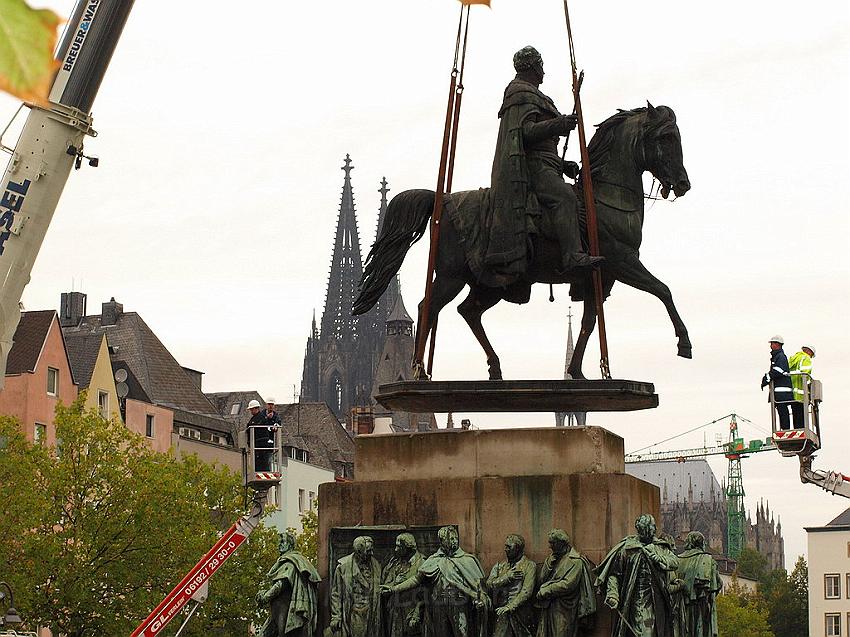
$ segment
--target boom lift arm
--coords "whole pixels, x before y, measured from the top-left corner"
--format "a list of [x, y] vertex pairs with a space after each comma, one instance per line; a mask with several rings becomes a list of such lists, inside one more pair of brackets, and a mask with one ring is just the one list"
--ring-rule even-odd
[[267, 440], [258, 446], [255, 437], [257, 430], [266, 427], [249, 425], [238, 437], [243, 459], [243, 486], [253, 491], [251, 510], [234, 523], [133, 632], [130, 637], [154, 637], [192, 601], [193, 605], [186, 615], [175, 636], [179, 636], [201, 604], [205, 602], [208, 596], [209, 580], [215, 573], [240, 547], [259, 524], [262, 517], [270, 489], [280, 484], [283, 469], [278, 426], [267, 427], [273, 438], [268, 440], [267, 435], [259, 440]]
[[800, 456], [800, 477], [802, 482], [814, 484], [820, 487], [831, 494], [850, 498], [850, 477], [838, 472], [817, 470], [812, 469], [812, 463], [814, 456]]
[[209, 580], [215, 573], [244, 542], [259, 523], [264, 511], [268, 490], [255, 491], [251, 511], [238, 520], [195, 565], [142, 623], [132, 632], [131, 637], [155, 637], [190, 601], [194, 603], [176, 634], [179, 635], [200, 605], [207, 599]]

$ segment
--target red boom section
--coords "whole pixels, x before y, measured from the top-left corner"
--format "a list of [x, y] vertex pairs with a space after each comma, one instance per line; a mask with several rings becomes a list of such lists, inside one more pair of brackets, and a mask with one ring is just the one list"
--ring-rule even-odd
[[155, 637], [169, 623], [190, 600], [195, 593], [208, 580], [248, 537], [255, 526], [250, 523], [249, 516], [245, 516], [235, 523], [219, 540], [212, 548], [188, 573], [183, 579], [163, 600], [141, 625], [132, 633], [130, 637]]

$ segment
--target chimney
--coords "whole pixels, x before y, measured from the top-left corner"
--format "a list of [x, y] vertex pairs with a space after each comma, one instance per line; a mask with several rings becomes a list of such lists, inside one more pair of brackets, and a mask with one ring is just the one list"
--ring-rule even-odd
[[123, 312], [123, 304], [116, 302], [114, 297], [111, 297], [110, 301], [102, 304], [101, 323], [102, 326], [115, 325], [119, 317]]
[[189, 377], [194, 385], [200, 390], [202, 390], [202, 378], [204, 373], [184, 366], [181, 366], [184, 371]]
[[87, 295], [81, 292], [70, 292], [61, 294], [59, 319], [61, 327], [77, 327], [86, 313], [86, 307]]

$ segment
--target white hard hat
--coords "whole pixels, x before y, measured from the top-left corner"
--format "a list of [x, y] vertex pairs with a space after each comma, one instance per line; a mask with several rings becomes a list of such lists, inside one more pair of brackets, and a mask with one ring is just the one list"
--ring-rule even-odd
[[250, 409], [254, 408], [258, 408], [262, 405], [256, 400], [252, 400], [248, 403], [247, 408]]
[[269, 404], [275, 404], [276, 401], [275, 400], [273, 397], [269, 397], [266, 399], [266, 403]]
[[801, 346], [801, 349], [805, 348], [811, 350], [813, 358], [816, 354], [816, 350], [814, 346], [805, 344]]
[[782, 336], [780, 335], [773, 335], [769, 340], [769, 342], [775, 342], [780, 344], [784, 344], [784, 340]]

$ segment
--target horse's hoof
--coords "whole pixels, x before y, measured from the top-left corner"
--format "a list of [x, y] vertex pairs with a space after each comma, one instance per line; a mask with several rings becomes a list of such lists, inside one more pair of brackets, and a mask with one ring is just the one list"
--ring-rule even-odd
[[582, 372], [581, 370], [576, 370], [575, 372], [571, 371], [568, 372], [570, 379], [575, 380], [586, 380], [586, 378]]
[[692, 359], [692, 347], [689, 345], [685, 346], [678, 346], [678, 356], [688, 359]]
[[493, 381], [496, 380], [503, 380], [503, 378], [502, 373], [500, 369], [494, 369], [496, 370], [491, 369], [489, 372], [489, 380]]

